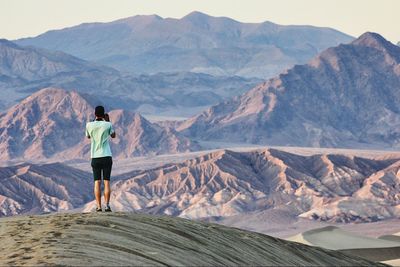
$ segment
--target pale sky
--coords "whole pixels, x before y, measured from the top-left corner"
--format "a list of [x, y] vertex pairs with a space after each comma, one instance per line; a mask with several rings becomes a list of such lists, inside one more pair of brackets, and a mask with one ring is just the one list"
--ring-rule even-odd
[[86, 22], [105, 22], [136, 15], [158, 14], [162, 17], [180, 18], [193, 11], [200, 11], [213, 16], [226, 16], [244, 22], [259, 22], [268, 21], [285, 25], [310, 25], [331, 27], [356, 37], [367, 31], [373, 31], [379, 33], [389, 40], [396, 43], [400, 40], [400, 0], [0, 0], [0, 38], [13, 39], [24, 37], [34, 36], [53, 29], [59, 29], [76, 25]]

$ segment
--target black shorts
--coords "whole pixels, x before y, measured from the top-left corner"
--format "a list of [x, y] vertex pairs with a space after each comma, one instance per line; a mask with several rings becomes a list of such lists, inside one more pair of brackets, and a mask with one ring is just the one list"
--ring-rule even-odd
[[92, 165], [94, 179], [95, 181], [100, 180], [101, 180], [102, 176], [102, 172], [103, 174], [103, 180], [110, 180], [112, 165], [112, 157], [103, 157], [99, 158], [92, 158], [91, 163], [91, 167]]

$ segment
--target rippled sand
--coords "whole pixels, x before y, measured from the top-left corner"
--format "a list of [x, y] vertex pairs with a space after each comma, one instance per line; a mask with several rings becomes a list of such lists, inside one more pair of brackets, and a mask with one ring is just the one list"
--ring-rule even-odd
[[303, 245], [274, 238], [260, 234], [214, 224], [201, 223], [184, 219], [137, 214], [119, 213], [66, 213], [59, 214], [32, 216], [19, 216], [0, 219], [0, 265], [52, 265], [56, 264], [67, 265], [90, 265], [94, 266], [103, 265], [181, 265], [211, 266], [220, 265], [230, 266], [245, 265], [301, 265], [305, 266], [316, 265], [322, 266], [327, 265], [367, 265], [373, 263], [337, 252]]

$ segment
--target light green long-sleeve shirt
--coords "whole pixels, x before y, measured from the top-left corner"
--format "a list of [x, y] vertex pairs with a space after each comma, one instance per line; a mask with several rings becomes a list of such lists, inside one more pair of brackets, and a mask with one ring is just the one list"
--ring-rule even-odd
[[86, 123], [86, 137], [90, 137], [91, 143], [91, 158], [98, 158], [103, 157], [112, 156], [109, 141], [110, 135], [115, 132], [112, 125], [110, 122], [102, 121], [94, 121]]

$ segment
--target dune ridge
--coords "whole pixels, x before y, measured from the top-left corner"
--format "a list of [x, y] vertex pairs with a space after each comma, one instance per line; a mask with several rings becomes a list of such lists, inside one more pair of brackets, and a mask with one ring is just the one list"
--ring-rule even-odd
[[36, 216], [19, 216], [0, 219], [0, 265], [52, 265], [83, 266], [148, 265], [156, 266], [163, 265], [181, 266], [194, 265], [210, 266], [217, 265], [233, 266], [242, 265], [285, 266], [308, 266], [312, 265], [323, 266], [352, 266], [356, 265], [371, 266], [379, 266], [379, 264], [338, 252], [304, 245], [275, 238], [260, 234], [213, 224], [201, 223], [183, 219], [164, 216], [153, 216], [141, 214], [117, 213], [106, 214], [92, 213], [66, 213]]

